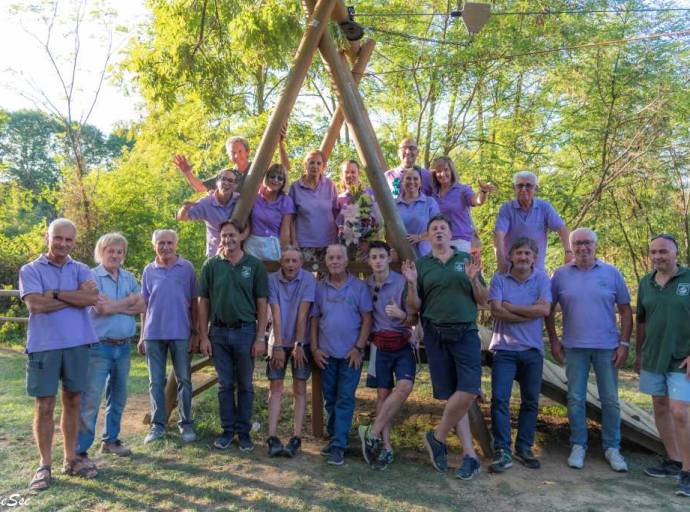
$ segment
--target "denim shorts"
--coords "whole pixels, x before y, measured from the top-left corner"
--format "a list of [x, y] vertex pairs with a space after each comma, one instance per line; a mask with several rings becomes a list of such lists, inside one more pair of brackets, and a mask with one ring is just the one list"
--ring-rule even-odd
[[291, 364], [291, 370], [293, 379], [304, 380], [308, 380], [311, 374], [311, 368], [313, 359], [309, 345], [304, 345], [303, 349], [306, 359], [306, 363], [300, 368], [296, 367], [294, 359], [292, 356], [293, 347], [274, 347], [273, 350], [283, 350], [285, 353], [285, 365], [279, 369], [273, 368], [269, 359], [266, 365], [266, 373], [268, 380], [283, 380], [286, 374], [286, 370], [288, 362]]
[[673, 400], [686, 402], [690, 402], [690, 379], [688, 379], [685, 372], [678, 372], [656, 373], [641, 370], [640, 375], [640, 392], [654, 396], [667, 397]]
[[404, 379], [414, 382], [416, 371], [416, 363], [414, 351], [410, 344], [397, 351], [387, 352], [377, 349], [376, 356], [376, 388], [391, 389], [394, 387], [394, 383]]
[[69, 348], [29, 353], [26, 368], [26, 388], [29, 396], [36, 397], [56, 396], [58, 389], [58, 381], [62, 381], [63, 389], [70, 392], [82, 392], [86, 390], [90, 355], [90, 348], [95, 344], [88, 344]]
[[423, 322], [424, 341], [431, 378], [434, 398], [441, 400], [446, 400], [457, 391], [480, 395], [481, 390], [481, 343], [475, 323], [438, 325], [427, 322]]

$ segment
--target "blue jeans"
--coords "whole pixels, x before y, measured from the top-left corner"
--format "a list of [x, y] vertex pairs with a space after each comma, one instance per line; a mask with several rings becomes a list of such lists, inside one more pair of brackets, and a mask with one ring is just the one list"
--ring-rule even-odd
[[327, 417], [327, 431], [331, 442], [331, 446], [346, 449], [348, 445], [348, 437], [352, 422], [355, 405], [355, 394], [361, 374], [361, 367], [357, 369], [349, 367], [349, 359], [329, 357], [325, 368], [322, 372], [322, 390]]
[[520, 387], [521, 400], [518, 418], [518, 431], [515, 443], [515, 451], [523, 451], [533, 446], [539, 406], [538, 402], [540, 393], [543, 368], [543, 356], [536, 348], [523, 351], [494, 350], [492, 369], [492, 392], [491, 407], [492, 429], [495, 449], [504, 449], [510, 451], [511, 443], [510, 408], [510, 400], [513, 382], [517, 381]]
[[95, 433], [101, 398], [105, 388], [105, 398], [106, 402], [104, 426], [102, 434], [102, 440], [107, 443], [112, 443], [118, 439], [122, 414], [126, 404], [127, 396], [127, 383], [130, 367], [130, 358], [131, 346], [129, 342], [122, 345], [113, 345], [102, 342], [92, 345], [89, 351], [89, 363], [87, 375], [87, 388], [81, 395], [80, 428], [77, 443], [77, 453], [87, 452], [92, 445], [95, 437]]
[[191, 379], [190, 355], [188, 352], [189, 342], [186, 338], [178, 340], [145, 340], [145, 346], [149, 376], [149, 390], [152, 413], [151, 426], [165, 428], [166, 420], [165, 400], [166, 368], [167, 353], [170, 351], [173, 364], [173, 370], [178, 383], [177, 390], [178, 409], [180, 418], [179, 425], [192, 424], [191, 413], [192, 388]]
[[618, 398], [617, 371], [612, 360], [614, 349], [588, 349], [566, 348], [566, 373], [568, 384], [568, 414], [571, 433], [570, 440], [571, 444], [577, 444], [586, 448], [588, 436], [586, 421], [586, 408], [587, 386], [590, 364], [594, 368], [601, 405], [602, 421], [602, 439], [603, 449], [620, 448], [620, 410]]
[[[251, 356], [251, 348], [256, 336], [256, 324], [247, 322], [245, 325], [237, 329], [212, 326], [209, 337], [212, 344], [213, 362], [217, 373], [219, 386], [218, 395], [220, 421], [224, 433], [228, 435], [249, 433], [251, 428], [251, 419], [253, 403], [253, 380], [254, 360]], [[237, 395], [235, 398], [235, 387], [237, 387]]]

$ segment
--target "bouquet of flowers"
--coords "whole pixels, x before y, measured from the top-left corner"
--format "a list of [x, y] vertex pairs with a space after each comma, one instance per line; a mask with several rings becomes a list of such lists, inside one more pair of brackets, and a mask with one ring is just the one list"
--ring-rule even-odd
[[341, 208], [342, 222], [342, 226], [339, 235], [340, 241], [348, 247], [348, 253], [351, 247], [355, 251], [363, 244], [376, 240], [384, 240], [385, 236], [384, 222], [379, 209], [371, 195], [361, 191], [351, 196], [349, 203], [345, 205]]

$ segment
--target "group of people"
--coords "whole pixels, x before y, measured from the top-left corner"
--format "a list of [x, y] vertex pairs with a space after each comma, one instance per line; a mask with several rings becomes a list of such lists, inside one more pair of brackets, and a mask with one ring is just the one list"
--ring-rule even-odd
[[[177, 233], [170, 229], [157, 229], [151, 238], [156, 258], [144, 269], [140, 285], [123, 266], [128, 241], [119, 233], [105, 234], [96, 245], [94, 270], [70, 258], [78, 230], [68, 219], [57, 219], [48, 226], [47, 252], [20, 270], [20, 292], [29, 309], [27, 392], [36, 399], [34, 431], [41, 461], [30, 484], [36, 491], [50, 486], [54, 408], [58, 386], [62, 381], [63, 474], [95, 477], [98, 470], [87, 454], [94, 441], [97, 415], [104, 390], [106, 405], [100, 452], [126, 456], [131, 452], [118, 437], [126, 398], [130, 353], [138, 314], [143, 318], [137, 348], [148, 360], [152, 425], [143, 442], [150, 443], [166, 436], [165, 367], [169, 351], [178, 385], [179, 431], [184, 442], [194, 441], [190, 352], [211, 356], [218, 376], [218, 399], [221, 431], [212, 444], [223, 451], [236, 442], [241, 451], [253, 451], [252, 427], [254, 360], [270, 351], [265, 373], [270, 382], [267, 449], [270, 456], [299, 454], [306, 402], [306, 383], [314, 366], [320, 368], [329, 442], [320, 450], [332, 466], [344, 463], [366, 347], [372, 345], [367, 382], [378, 390], [375, 423], [358, 428], [364, 461], [379, 471], [394, 462], [390, 431], [397, 412], [413, 390], [416, 373], [415, 332], [423, 337], [435, 399], [446, 401], [440, 423], [422, 437], [435, 470], [448, 471], [447, 438], [455, 428], [466, 453], [455, 476], [469, 480], [481, 470], [473, 448], [466, 412], [481, 393], [481, 344], [477, 323], [478, 308], [489, 305], [494, 321], [491, 342], [491, 414], [495, 456], [488, 469], [499, 474], [511, 468], [514, 458], [532, 470], [541, 467], [533, 449], [544, 355], [543, 330], [545, 324], [553, 357], [566, 366], [571, 444], [568, 466], [583, 469], [587, 448], [586, 399], [589, 370], [593, 365], [601, 401], [603, 455], [614, 471], [628, 471], [621, 453], [617, 369], [627, 360], [633, 321], [628, 289], [618, 269], [596, 258], [597, 234], [583, 227], [570, 232], [551, 204], [536, 197], [538, 178], [529, 171], [514, 174], [515, 199], [501, 205], [493, 234], [498, 268], [487, 287], [478, 253], [471, 248], [476, 236], [469, 209], [484, 203], [495, 187], [481, 183], [479, 195], [460, 183], [452, 160], [439, 157], [430, 172], [415, 165], [416, 142], [406, 138], [400, 145], [401, 166], [385, 174], [418, 258], [402, 262], [400, 272], [391, 269], [394, 253], [385, 240], [369, 239], [353, 254], [342, 240], [344, 211], [355, 196], [376, 199], [371, 191], [361, 192], [358, 163], [349, 160], [342, 165], [346, 190], [338, 197], [333, 182], [323, 174], [326, 162], [321, 151], [311, 151], [305, 159], [305, 174], [286, 191], [287, 165], [274, 163], [268, 170], [247, 227], [229, 217], [250, 164], [248, 143], [232, 137], [226, 147], [236, 167], [219, 172], [213, 189], [196, 203], [185, 203], [177, 214], [180, 220], [204, 220], [207, 228], [207, 257], [197, 278], [193, 265], [177, 253]], [[655, 419], [668, 457], [645, 473], [657, 477], [679, 477], [678, 493], [690, 497], [690, 440], [687, 417], [690, 387], [690, 271], [677, 263], [678, 247], [674, 237], [664, 234], [652, 238], [649, 251], [654, 270], [639, 282], [635, 368], [640, 372], [640, 390], [653, 396]], [[292, 434], [285, 444], [277, 435], [287, 366], [291, 366], [294, 404]], [[549, 279], [544, 267], [548, 231], [558, 232], [566, 261]], [[513, 380], [521, 386], [517, 436], [511, 442], [510, 401]], [[366, 257], [372, 273], [364, 281], [347, 271], [351, 257]], [[188, 161], [179, 154], [174, 161], [197, 191], [210, 186], [195, 177]], [[318, 280], [304, 266], [306, 260], [321, 258], [327, 270]], [[261, 260], [279, 260], [280, 268], [269, 276]], [[267, 348], [265, 335], [270, 316], [272, 344]], [[562, 316], [562, 333], [559, 337], [556, 316]]]

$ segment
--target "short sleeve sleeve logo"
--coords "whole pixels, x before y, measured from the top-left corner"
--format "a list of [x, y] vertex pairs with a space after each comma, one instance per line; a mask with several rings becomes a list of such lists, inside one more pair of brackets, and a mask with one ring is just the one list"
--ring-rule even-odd
[[688, 296], [690, 293], [690, 283], [678, 283], [676, 291], [676, 295], [681, 296]]
[[251, 267], [249, 266], [242, 266], [240, 273], [243, 278], [250, 278], [251, 276]]

